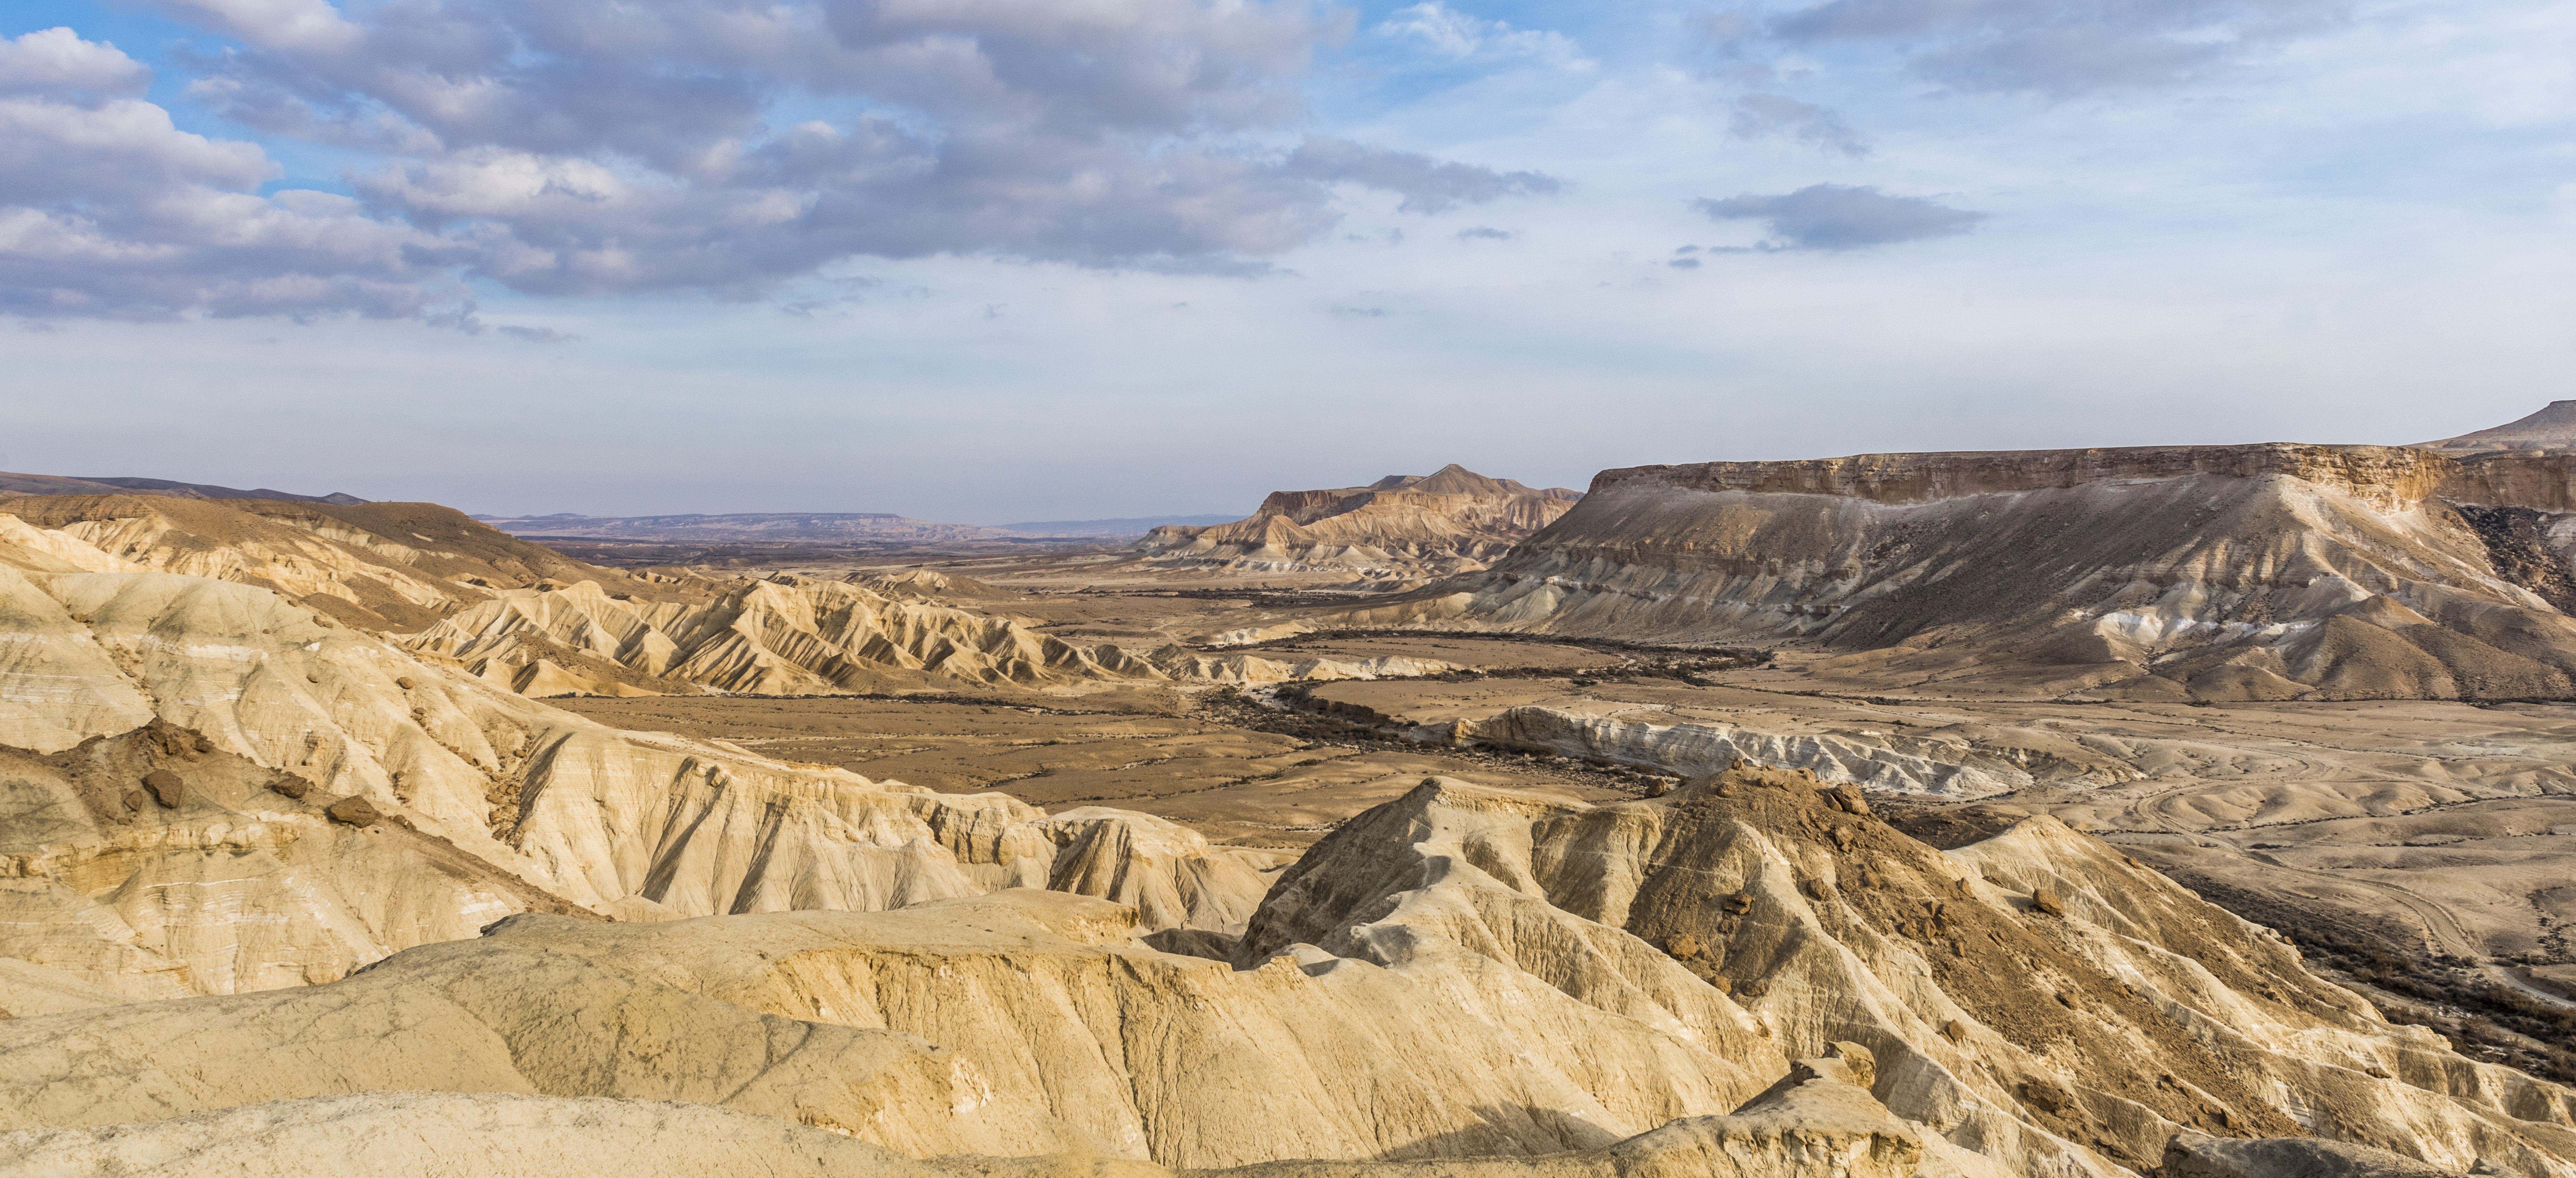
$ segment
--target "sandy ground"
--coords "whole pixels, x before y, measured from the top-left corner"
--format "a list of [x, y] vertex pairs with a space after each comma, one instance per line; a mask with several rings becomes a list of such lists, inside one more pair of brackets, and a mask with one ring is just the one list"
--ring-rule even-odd
[[1450, 753], [1373, 741], [1297, 716], [1201, 697], [1185, 710], [1168, 710], [1172, 696], [1137, 694], [1086, 696], [1080, 702], [1038, 698], [960, 702], [854, 697], [796, 699], [683, 697], [557, 700], [557, 705], [618, 726], [722, 739], [770, 757], [843, 767], [872, 778], [898, 780], [947, 792], [1001, 791], [1050, 810], [1099, 805], [1147, 812], [1190, 825], [1222, 843], [1277, 848], [1303, 847], [1347, 817], [1400, 796], [1434, 773], [1487, 785], [1595, 800], [1635, 796], [1641, 787], [1628, 776], [1544, 758]]

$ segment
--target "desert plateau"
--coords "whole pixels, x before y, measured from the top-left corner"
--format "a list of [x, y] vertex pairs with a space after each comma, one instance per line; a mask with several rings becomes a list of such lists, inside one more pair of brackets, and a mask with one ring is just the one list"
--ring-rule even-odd
[[2576, 1178], [2576, 88], [2576, 10], [2562, 0], [1639, 0], [21, 0], [0, 6], [0, 1178]]
[[647, 1172], [1387, 1171], [1808, 1175], [2576, 1173], [2576, 637], [2570, 476], [2554, 456], [2489, 430], [2472, 446], [2235, 446], [1904, 455], [1606, 470], [1580, 495], [1447, 469], [1335, 491], [1277, 493], [1242, 522], [1000, 547], [953, 528], [853, 543], [838, 519], [780, 535], [817, 546], [689, 564], [598, 566], [440, 506], [15, 476], [0, 523], [9, 640], [1, 697], [0, 1168], [12, 1173], [519, 1172], [612, 1159]]

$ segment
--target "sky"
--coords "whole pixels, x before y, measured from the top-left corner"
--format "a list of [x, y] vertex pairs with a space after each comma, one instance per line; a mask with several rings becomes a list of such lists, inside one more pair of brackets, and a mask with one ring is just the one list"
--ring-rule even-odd
[[1247, 511], [1270, 489], [1352, 485], [1458, 462], [1487, 475], [1579, 488], [1604, 467], [1893, 451], [2281, 441], [2410, 443], [2501, 423], [2576, 393], [2576, 14], [2564, 0], [1785, 0], [1744, 4], [1167, 0], [13, 0], [0, 27], [0, 470], [161, 478], [444, 503], [486, 514], [867, 511], [976, 523]]

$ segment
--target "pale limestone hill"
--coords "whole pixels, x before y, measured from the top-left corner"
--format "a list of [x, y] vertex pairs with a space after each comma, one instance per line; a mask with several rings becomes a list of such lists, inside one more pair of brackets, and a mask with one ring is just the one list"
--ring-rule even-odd
[[2372, 1146], [2449, 1171], [2561, 1176], [2576, 1170], [2576, 1093], [2457, 1055], [2430, 1032], [2384, 1024], [2364, 1001], [2304, 973], [2288, 946], [2047, 818], [1945, 851], [1915, 841], [1799, 773], [1747, 769], [1710, 777], [1670, 797], [1598, 807], [1436, 781], [1343, 825], [1270, 889], [1226, 963], [1148, 948], [1127, 906], [1029, 888], [875, 913], [787, 912], [638, 925], [519, 915], [475, 939], [422, 946], [327, 986], [88, 1009], [0, 1021], [0, 1168], [1, 1174], [77, 1157], [94, 1172], [221, 1173], [343, 1151], [470, 1176], [588, 1146], [615, 1158], [647, 1141], [763, 1172], [792, 1147], [865, 1173], [1012, 1174], [1031, 1164], [1156, 1177], [1161, 1168], [1254, 1167], [1263, 1175], [1910, 1178], [2113, 1177], [2155, 1167], [2178, 1138], [2188, 1156], [2233, 1157], [2209, 1139], [2317, 1137]]
[[1443, 574], [1478, 567], [1563, 514], [1581, 495], [1562, 488], [1534, 489], [1512, 480], [1489, 479], [1453, 464], [1430, 476], [1389, 476], [1365, 487], [1272, 493], [1251, 518], [1215, 526], [1155, 528], [1135, 549], [1157, 562], [1222, 568], [1246, 573], [1337, 571], [1384, 578]]
[[992, 599], [1016, 597], [1017, 593], [999, 588], [960, 574], [945, 573], [926, 567], [917, 567], [894, 573], [852, 573], [843, 579], [887, 596], [912, 596], [927, 600], [943, 598]]
[[1693, 1175], [1697, 1178], [2003, 1178], [2001, 1168], [1892, 1117], [1864, 1090], [1859, 1055], [1802, 1060], [1788, 1079], [1726, 1116], [1686, 1118], [1607, 1147], [1534, 1156], [1467, 1160], [1270, 1162], [1230, 1168], [1175, 1170], [1146, 1161], [1074, 1156], [912, 1158], [835, 1132], [717, 1106], [655, 1101], [487, 1093], [389, 1092], [276, 1101], [140, 1124], [0, 1133], [0, 1175], [77, 1173], [102, 1178], [289, 1172], [312, 1178], [368, 1178], [387, 1173], [432, 1172], [457, 1178], [510, 1178], [533, 1173], [624, 1178], [743, 1178], [819, 1174], [922, 1178], [1063, 1178], [1076, 1172], [1110, 1178], [1607, 1178]]
[[1454, 744], [1473, 742], [1643, 767], [1688, 777], [1717, 772], [1738, 761], [1796, 766], [1831, 782], [1893, 792], [1972, 799], [2038, 787], [2092, 789], [2142, 780], [2147, 774], [2129, 762], [2084, 745], [2026, 729], [1976, 731], [1974, 740], [1955, 731], [1842, 733], [1780, 733], [1756, 727], [1684, 722], [1666, 723], [1618, 714], [1631, 710], [1613, 703], [1581, 708], [1514, 706], [1486, 719], [1417, 726], [1403, 730], [1416, 740]]
[[1875, 1093], [1894, 1112], [2022, 1173], [2113, 1174], [2156, 1166], [2174, 1135], [2319, 1136], [2376, 1146], [2462, 1172], [2481, 1160], [2509, 1174], [2560, 1174], [2576, 1170], [2576, 1092], [2456, 1055], [2437, 1035], [2384, 1022], [2365, 1000], [2310, 976], [2281, 935], [2241, 921], [2095, 841], [2044, 817], [1942, 852], [1881, 823], [1848, 787], [1822, 791], [1804, 774], [1746, 769], [1703, 780], [1666, 798], [1591, 807], [1438, 783], [1349, 822], [1310, 850], [1266, 897], [1234, 959], [1247, 966], [1299, 944], [1400, 972], [1534, 973], [1576, 1000], [1653, 1026], [1685, 1030], [1748, 1018], [1791, 1058], [1854, 1041], [1875, 1055]]
[[[62, 495], [0, 499], [0, 514], [50, 536], [44, 542], [58, 562], [70, 547], [85, 546], [135, 569], [211, 578], [274, 590], [342, 622], [380, 632], [412, 632], [500, 590], [592, 580], [615, 594], [649, 600], [704, 599], [708, 588], [589, 566], [512, 537], [436, 504], [295, 502], [187, 499], [126, 493], [112, 496]], [[12, 524], [10, 528], [22, 548], [29, 539]]]
[[1447, 664], [1285, 661], [1243, 656], [1208, 660], [1176, 647], [1146, 655], [1063, 642], [1024, 622], [943, 603], [998, 596], [987, 586], [925, 570], [846, 583], [781, 575], [765, 580], [629, 573], [582, 564], [436, 505], [388, 503], [358, 505], [69, 496], [0, 500], [0, 563], [33, 572], [176, 573], [273, 590], [327, 618], [383, 634], [505, 689], [527, 696], [699, 693], [815, 694], [953, 688], [967, 684], [1037, 687], [1174, 679], [1235, 683], [1427, 673]]
[[[2552, 570], [2524, 568], [2509, 529], [2485, 525], [2465, 504], [2480, 470], [2413, 448], [2273, 445], [1865, 456], [1796, 462], [1724, 463], [1605, 471], [1576, 508], [1494, 565], [1379, 607], [1318, 624], [1433, 624], [1688, 642], [1794, 643], [1831, 657], [1807, 664], [1819, 673], [1934, 691], [2097, 692], [2137, 698], [2240, 699], [2563, 696], [2576, 691], [2576, 624], [2552, 602]], [[2564, 471], [2532, 471], [2507, 499], [2554, 494], [2565, 508]]]
[[523, 915], [479, 939], [419, 947], [330, 986], [117, 1007], [0, 1022], [0, 1127], [85, 1126], [180, 1116], [260, 1102], [390, 1089], [598, 1096], [708, 1104], [836, 1130], [910, 1155], [1069, 1153], [1207, 1167], [1282, 1159], [1536, 1154], [1608, 1146], [1682, 1116], [1728, 1112], [1758, 1094], [1789, 1067], [1742, 1019], [1686, 1039], [1567, 997], [1538, 976], [1390, 970], [1354, 961], [1235, 970], [1222, 962], [1157, 952], [1133, 939], [1132, 911], [1104, 901], [1033, 890], [869, 914], [798, 912], [645, 925], [609, 925]]
[[956, 608], [898, 589], [783, 575], [738, 583], [707, 603], [658, 603], [614, 598], [592, 584], [505, 591], [401, 641], [411, 649], [452, 661], [472, 674], [532, 697], [568, 693], [631, 695], [700, 691], [785, 695], [885, 691], [970, 684], [1041, 688], [1122, 682], [1256, 683], [1438, 673], [1452, 664], [1420, 659], [1282, 660], [1243, 655], [1205, 656], [1175, 645], [1138, 655], [1112, 645], [1084, 646], [1065, 642], [1017, 620]]
[[922, 601], [885, 596], [861, 585], [784, 576], [738, 583], [707, 603], [620, 601], [589, 582], [564, 589], [504, 591], [405, 640], [408, 646], [459, 661], [485, 677], [514, 679], [527, 666], [561, 649], [663, 680], [743, 693], [798, 694], [872, 690], [929, 683], [931, 676], [972, 683], [1039, 685], [1076, 679], [1162, 679], [1150, 665], [1113, 647], [1080, 648], [1014, 622]]
[[[1000, 794], [944, 795], [830, 769], [785, 765], [720, 744], [617, 731], [525, 698], [324, 617], [268, 589], [230, 581], [68, 562], [37, 544], [0, 547], [0, 679], [0, 953], [68, 982], [136, 997], [251, 990], [328, 980], [410, 945], [459, 937], [511, 911], [582, 911], [629, 920], [809, 908], [874, 909], [1046, 882], [1117, 892], [1179, 925], [1220, 933], [1237, 928], [1262, 889], [1269, 858], [1188, 841], [1148, 817], [1094, 811], [1062, 823]], [[371, 809], [335, 819], [332, 808], [353, 797]]]

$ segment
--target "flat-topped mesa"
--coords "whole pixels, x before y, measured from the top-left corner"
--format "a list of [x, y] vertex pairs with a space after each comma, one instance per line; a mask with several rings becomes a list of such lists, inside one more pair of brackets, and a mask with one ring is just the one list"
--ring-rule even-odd
[[2085, 484], [2201, 476], [2257, 477], [2280, 475], [2339, 490], [2384, 509], [2403, 509], [2432, 497], [2455, 472], [2455, 464], [2445, 457], [2406, 447], [2264, 443], [2247, 445], [2131, 447], [2017, 451], [1892, 453], [1801, 460], [1721, 462], [1612, 469], [1594, 476], [1591, 494], [1641, 478], [1701, 491], [1837, 495], [1887, 503], [1915, 503], [1973, 495], [2070, 488]]
[[1798, 461], [1701, 463], [1603, 471], [1582, 502], [1485, 568], [1341, 617], [1343, 625], [1427, 624], [1694, 643], [1801, 643], [1823, 656], [1810, 669], [1891, 686], [2199, 699], [2559, 697], [2576, 689], [2576, 534], [2556, 521], [2576, 505], [2576, 458], [2517, 453], [2452, 457], [2412, 447], [2270, 444], [1866, 455]]

